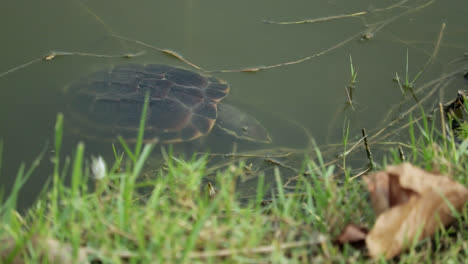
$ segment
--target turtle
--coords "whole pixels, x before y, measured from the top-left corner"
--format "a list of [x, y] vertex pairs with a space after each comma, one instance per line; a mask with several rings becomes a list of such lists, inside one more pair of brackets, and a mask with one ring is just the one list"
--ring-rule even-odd
[[225, 81], [216, 77], [174, 66], [162, 64], [120, 64], [91, 74], [74, 82], [65, 89], [67, 107], [74, 129], [89, 137], [115, 140], [117, 135], [122, 136], [125, 141], [132, 142], [136, 141], [143, 107], [146, 95], [150, 95], [144, 130], [144, 142], [156, 140], [161, 143], [172, 143], [192, 141], [207, 135], [214, 129], [218, 129], [239, 139], [259, 143], [270, 143], [271, 139], [266, 129], [253, 117], [232, 106], [220, 103], [228, 94], [230, 90], [229, 84]]

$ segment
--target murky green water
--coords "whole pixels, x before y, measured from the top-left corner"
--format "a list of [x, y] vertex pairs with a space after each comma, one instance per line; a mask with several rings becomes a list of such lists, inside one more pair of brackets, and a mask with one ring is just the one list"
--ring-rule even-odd
[[[371, 131], [381, 128], [389, 110], [400, 102], [403, 94], [392, 79], [397, 71], [404, 79], [407, 50], [409, 55], [409, 75], [415, 76], [432, 55], [443, 23], [446, 23], [438, 53], [416, 82], [416, 88], [448, 72], [461, 71], [468, 68], [462, 53], [468, 52], [467, 6], [465, 0], [449, 1], [400, 1], [401, 5], [390, 7], [399, 1], [215, 1], [62, 1], [54, 0], [35, 2], [18, 0], [4, 2], [0, 11], [0, 31], [2, 35], [0, 54], [0, 74], [25, 63], [46, 55], [51, 51], [82, 52], [105, 55], [118, 55], [145, 51], [143, 55], [130, 59], [72, 55], [58, 57], [49, 61], [42, 60], [0, 77], [0, 136], [4, 142], [4, 155], [2, 164], [0, 185], [8, 191], [21, 161], [29, 163], [47, 144], [45, 157], [52, 156], [53, 130], [56, 114], [64, 110], [63, 89], [73, 81], [94, 71], [123, 63], [163, 63], [190, 68], [178, 60], [146, 47], [111, 37], [115, 34], [155, 46], [176, 51], [194, 63], [208, 70], [237, 69], [295, 61], [323, 52], [333, 47], [330, 51], [302, 62], [252, 73], [211, 73], [230, 82], [232, 89], [226, 101], [256, 116], [270, 131], [275, 146], [298, 148], [307, 144], [307, 139], [302, 132], [303, 127], [309, 131], [320, 145], [340, 141], [344, 117], [351, 119], [351, 138], [359, 138], [362, 126]], [[52, 164], [46, 157], [37, 171], [24, 189], [20, 203], [28, 204], [46, 181]], [[368, 12], [359, 16], [316, 23], [289, 25], [266, 24], [262, 20], [289, 21], [357, 13]], [[462, 75], [456, 73], [450, 83], [431, 97], [432, 103], [452, 98], [457, 89], [463, 89]], [[350, 82], [350, 54], [358, 74], [357, 83], [353, 95], [355, 111], [350, 108], [343, 110], [347, 98], [345, 88]], [[108, 143], [93, 142], [87, 145], [88, 153], [109, 153], [111, 149]], [[80, 137], [66, 134], [64, 153], [71, 153]], [[367, 41], [360, 40], [360, 34], [368, 31], [373, 32], [373, 38]]]

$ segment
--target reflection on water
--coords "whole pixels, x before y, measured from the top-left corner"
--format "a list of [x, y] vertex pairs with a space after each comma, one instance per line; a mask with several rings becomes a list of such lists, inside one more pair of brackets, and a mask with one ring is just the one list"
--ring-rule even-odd
[[[195, 69], [176, 57], [179, 56], [229, 82], [232, 88], [225, 102], [255, 116], [270, 132], [273, 142], [269, 147], [236, 143], [236, 153], [255, 152], [257, 156], [252, 168], [271, 171], [274, 166], [264, 159], [270, 154], [289, 153], [286, 157], [276, 157], [284, 174], [298, 174], [287, 165], [299, 170], [304, 152], [313, 155], [311, 137], [330, 152], [328, 161], [344, 150], [340, 146], [345, 118], [350, 121], [349, 134], [351, 142], [359, 140], [361, 127], [367, 128], [371, 140], [393, 140], [403, 132], [392, 133], [396, 127], [383, 128], [390, 124], [401, 124], [413, 110], [416, 99], [427, 109], [432, 109], [440, 101], [447, 101], [463, 84], [463, 74], [468, 67], [463, 55], [467, 50], [466, 14], [458, 11], [465, 8], [464, 1], [436, 1], [408, 0], [387, 2], [365, 1], [292, 2], [284, 1], [177, 1], [57, 1], [24, 3], [20, 0], [5, 2], [0, 11], [0, 28], [3, 35], [0, 68], [0, 134], [4, 142], [4, 154], [1, 171], [1, 184], [8, 190], [21, 161], [31, 162], [47, 142], [53, 142], [53, 128], [57, 112], [65, 111], [63, 89], [75, 80], [101, 69], [125, 63], [161, 63]], [[40, 168], [24, 189], [22, 204], [28, 204], [49, 176], [51, 163], [45, 157]], [[111, 160], [112, 150], [109, 143], [97, 140], [87, 144], [87, 153], [104, 153]], [[349, 96], [346, 88], [351, 82], [350, 55], [357, 75], [352, 94], [353, 107], [346, 107]], [[67, 132], [63, 152], [71, 154], [81, 137]], [[202, 152], [227, 140], [215, 138], [189, 148]], [[47, 60], [40, 59], [53, 50], [74, 53]], [[402, 93], [406, 79], [414, 82], [414, 96]], [[36, 59], [35, 63], [7, 74], [1, 74]], [[356, 167], [365, 166], [362, 156], [356, 155]], [[263, 23], [266, 21], [298, 21], [302, 23]], [[224, 149], [233, 150], [232, 141]], [[52, 156], [50, 143], [46, 157]], [[397, 76], [401, 79], [400, 85], [393, 80]], [[123, 36], [131, 41], [112, 36]], [[230, 159], [223, 157], [217, 163]], [[138, 54], [128, 58], [125, 54]]]

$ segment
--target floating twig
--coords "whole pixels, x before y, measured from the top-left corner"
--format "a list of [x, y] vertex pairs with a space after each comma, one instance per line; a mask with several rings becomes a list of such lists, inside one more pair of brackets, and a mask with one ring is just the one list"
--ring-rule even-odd
[[[230, 69], [207, 71], [208, 72], [255, 72], [268, 69], [282, 67], [297, 64], [321, 56], [330, 52], [338, 48], [343, 46], [353, 40], [366, 34], [370, 33], [374, 35], [385, 27], [399, 18], [403, 16], [408, 14], [413, 13], [428, 6], [436, 0], [432, 0], [415, 8], [406, 11], [396, 16], [381, 22], [371, 25], [367, 26], [370, 27], [370, 30], [363, 30], [340, 42], [318, 53], [292, 61], [285, 62], [266, 66], [262, 66], [246, 68], [242, 69]], [[404, 0], [397, 4], [392, 6], [397, 7], [408, 0]]]
[[50, 53], [44, 56], [37, 58], [15, 67], [2, 73], [0, 73], [0, 77], [2, 77], [17, 71], [24, 68], [41, 61], [49, 61], [61, 56], [87, 56], [101, 58], [130, 58], [134, 57], [139, 56], [145, 53], [145, 51], [141, 51], [136, 53], [130, 53], [111, 55], [102, 54], [98, 54], [82, 52], [51, 51]]
[[372, 170], [376, 167], [374, 162], [372, 153], [370, 149], [367, 137], [366, 129], [364, 127], [362, 130], [362, 134], [364, 139], [364, 143], [366, 151], [367, 156], [369, 160], [369, 169]]
[[[441, 86], [446, 86], [451, 82], [446, 80], [448, 80], [460, 74], [460, 73], [464, 71], [459, 69], [452, 72], [443, 75], [433, 80], [428, 82], [425, 84], [420, 86], [414, 91], [416, 94], [425, 90], [432, 87], [429, 91], [423, 98], [418, 101], [422, 103], [430, 98], [435, 92], [439, 90]], [[412, 112], [416, 109], [419, 109], [419, 105], [414, 105], [404, 113], [400, 114], [399, 117], [392, 121], [372, 135], [369, 139], [369, 141], [373, 141], [385, 131], [390, 127], [400, 121], [404, 118], [406, 118], [408, 114]], [[386, 135], [381, 138], [382, 139], [392, 134], [397, 133], [401, 129], [409, 125], [408, 124], [396, 130], [390, 132]], [[413, 120], [414, 123], [418, 120]]]
[[361, 172], [351, 177], [350, 176], [350, 180], [353, 180], [360, 177], [361, 176], [371, 171], [372, 170], [370, 167]]
[[24, 68], [40, 61], [44, 59], [44, 57], [40, 57], [32, 60], [20, 65], [13, 68], [2, 73], [0, 73], [0, 77], [2, 77], [12, 73], [16, 71]]
[[367, 14], [369, 13], [367, 11], [363, 11], [361, 12], [360, 12], [349, 14], [338, 15], [313, 19], [309, 19], [298, 21], [277, 21], [265, 20], [262, 22], [269, 24], [289, 25], [294, 24], [303, 24], [310, 23], [323, 22], [338, 19], [346, 18], [355, 17]]
[[445, 117], [445, 113], [444, 108], [442, 103], [439, 103], [439, 110], [441, 117], [441, 122], [443, 137], [444, 146], [444, 150], [447, 150], [447, 140], [446, 136], [447, 136], [446, 132]]
[[362, 137], [362, 138], [358, 140], [358, 141], [354, 143], [352, 147], [344, 153], [339, 154], [338, 157], [341, 158], [345, 157], [355, 149], [360, 143], [361, 142], [366, 139], [364, 138], [366, 137]]
[[362, 35], [365, 31], [361, 31], [338, 43], [322, 51], [306, 57], [301, 58], [297, 60], [285, 62], [280, 63], [266, 66], [262, 66], [240, 69], [230, 69], [218, 70], [206, 71], [209, 72], [254, 72], [275, 68], [291, 65], [297, 64], [326, 54], [338, 48], [343, 46], [353, 40]]
[[114, 54], [116, 55], [100, 54], [81, 52], [70, 52], [64, 51], [66, 52], [60, 51], [53, 51], [47, 55], [42, 59], [47, 60], [51, 60], [57, 58], [55, 57], [64, 56], [86, 56], [100, 58], [131, 58], [135, 57], [140, 56], [146, 53], [146, 51], [140, 51], [136, 53]]
[[398, 147], [400, 160], [403, 162], [406, 161], [406, 156], [401, 145], [399, 143]]
[[165, 48], [161, 48], [145, 43], [144, 42], [132, 39], [122, 36], [114, 34], [110, 35], [116, 38], [137, 44], [151, 49], [156, 50], [163, 53], [167, 55], [169, 55], [178, 59], [190, 66], [201, 71], [207, 72], [204, 69], [188, 60], [183, 57], [182, 55], [175, 51], [170, 50]]
[[96, 13], [83, 3], [79, 0], [74, 0], [75, 3], [89, 15], [100, 24], [105, 28], [105, 30], [112, 34], [113, 33], [114, 33], [111, 27], [106, 24]]
[[355, 110], [354, 105], [352, 99], [352, 90], [355, 89], [351, 86], [345, 86], [345, 90], [347, 95], [347, 101], [348, 103], [351, 107], [354, 112]]
[[357, 17], [371, 13], [382, 12], [380, 11], [385, 11], [398, 7], [402, 7], [400, 6], [408, 1], [409, 0], [402, 0], [400, 2], [387, 7], [376, 9], [374, 9], [370, 11], [364, 11], [348, 14], [337, 15], [313, 19], [309, 19], [297, 21], [279, 21], [265, 20], [262, 22], [269, 24], [291, 25], [294, 24], [302, 24], [311, 23], [322, 22], [339, 19]]
[[[264, 161], [268, 162], [268, 163], [282, 167], [290, 170], [296, 173], [297, 173], [301, 172], [299, 170], [280, 161], [272, 158], [265, 158]], [[303, 175], [307, 175], [309, 174], [308, 172], [304, 172]]]
[[443, 36], [446, 26], [446, 22], [442, 23], [441, 30], [440, 30], [438, 38], [433, 52], [431, 56], [432, 63], [434, 63], [434, 61], [437, 56], [440, 46]]

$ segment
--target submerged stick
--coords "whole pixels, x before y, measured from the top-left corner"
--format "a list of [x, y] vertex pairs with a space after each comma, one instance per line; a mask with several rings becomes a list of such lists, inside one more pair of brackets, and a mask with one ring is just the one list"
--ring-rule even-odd
[[[419, 87], [413, 92], [419, 93], [431, 87], [432, 87], [427, 94], [423, 98], [418, 101], [422, 103], [430, 98], [430, 96], [440, 89], [441, 86], [446, 86], [451, 82], [448, 80], [460, 74], [464, 70], [455, 70], [455, 71], [445, 74], [431, 81], [430, 81]], [[415, 105], [410, 108], [404, 113], [400, 114], [399, 117], [392, 121], [372, 135], [369, 139], [371, 141], [375, 140], [379, 136], [386, 130], [390, 127], [394, 125], [416, 109], [420, 109], [418, 105]], [[392, 134], [398, 131], [392, 131], [382, 137], [382, 139]], [[399, 129], [405, 128], [408, 124]]]
[[55, 57], [64, 56], [86, 56], [100, 58], [131, 58], [135, 57], [140, 56], [146, 53], [145, 51], [140, 51], [136, 53], [114, 54], [116, 55], [100, 54], [81, 52], [70, 52], [64, 51], [66, 52], [60, 51], [53, 51], [47, 55], [42, 59], [47, 60], [51, 60], [57, 58]]
[[345, 157], [353, 151], [360, 143], [362, 141], [366, 139], [367, 138], [363, 136], [361, 139], [360, 139], [355, 143], [353, 145], [350, 149], [345, 152], [338, 155], [339, 158]]
[[375, 168], [375, 164], [374, 162], [372, 153], [370, 149], [367, 137], [366, 129], [364, 127], [362, 130], [362, 134], [364, 139], [364, 143], [366, 151], [367, 156], [369, 160], [369, 169], [372, 170]]
[[400, 6], [408, 1], [409, 0], [402, 0], [400, 2], [387, 7], [376, 9], [374, 9], [370, 11], [364, 11], [348, 14], [336, 15], [325, 17], [318, 18], [314, 19], [309, 19], [297, 21], [279, 21], [265, 20], [262, 22], [269, 24], [291, 25], [292, 24], [303, 24], [310, 23], [323, 22], [338, 19], [348, 18], [352, 17], [356, 17], [368, 14], [373, 13], [384, 11], [385, 11], [398, 7], [402, 7]]
[[44, 59], [44, 57], [40, 57], [32, 60], [20, 65], [13, 68], [2, 73], [0, 73], [0, 77], [6, 76], [7, 75], [24, 68], [31, 65]]
[[135, 53], [131, 53], [111, 55], [103, 54], [98, 54], [82, 52], [77, 52], [57, 51], [52, 51], [46, 55], [39, 58], [34, 59], [4, 72], [0, 73], [0, 78], [10, 74], [27, 67], [33, 64], [37, 63], [41, 61], [49, 61], [61, 56], [85, 56], [101, 58], [131, 58], [142, 55], [146, 51], [142, 51]]
[[228, 69], [220, 70], [206, 71], [209, 72], [254, 72], [275, 68], [291, 65], [297, 64], [326, 54], [338, 48], [343, 46], [353, 40], [362, 35], [365, 31], [361, 31], [340, 42], [322, 51], [306, 57], [301, 58], [297, 60], [284, 62], [276, 64], [266, 66], [262, 66], [240, 69]]
[[401, 144], [399, 144], [398, 147], [400, 160], [403, 162], [406, 161], [406, 156], [404, 152], [402, 146], [401, 148]]
[[360, 12], [349, 14], [338, 15], [313, 19], [308, 19], [300, 21], [287, 21], [281, 22], [268, 20], [264, 20], [263, 22], [269, 24], [292, 25], [290, 24], [302, 24], [319, 22], [323, 22], [338, 19], [353, 17], [355, 17], [363, 15], [370, 13], [366, 11], [361, 11], [363, 12]]
[[144, 42], [132, 39], [122, 36], [115, 34], [110, 35], [115, 38], [123, 40], [137, 44], [151, 49], [156, 50], [163, 53], [167, 55], [169, 55], [178, 59], [190, 66], [198, 70], [206, 72], [204, 69], [188, 60], [183, 57], [184, 56], [178, 53], [178, 52], [163, 48], [161, 48], [145, 43]]
[[446, 27], [446, 22], [442, 23], [441, 30], [440, 30], [438, 38], [432, 55], [431, 56], [432, 63], [434, 63], [435, 57], [436, 59], [439, 50], [443, 35]]
[[445, 114], [444, 108], [442, 103], [439, 103], [439, 110], [441, 117], [441, 123], [443, 136], [444, 146], [444, 150], [447, 150], [446, 128], [445, 121], [445, 117], [444, 112]]
[[[338, 48], [343, 46], [358, 37], [360, 37], [367, 33], [370, 33], [374, 35], [379, 31], [402, 16], [410, 14], [420, 10], [432, 4], [436, 0], [430, 0], [430, 1], [412, 9], [406, 11], [382, 22], [377, 23], [372, 25], [368, 25], [370, 28], [370, 30], [363, 30], [340, 42], [318, 53], [305, 57], [296, 60], [265, 66], [252, 67], [248, 68], [240, 69], [228, 69], [213, 71], [207, 71], [210, 72], [255, 72], [268, 69], [282, 67], [297, 64], [321, 56], [330, 52]], [[396, 6], [407, 1], [408, 0], [403, 0], [398, 4], [392, 6]]]
[[355, 110], [354, 105], [352, 99], [352, 91], [353, 87], [349, 86], [345, 86], [346, 93], [347, 95], [348, 103], [351, 107], [354, 112]]

